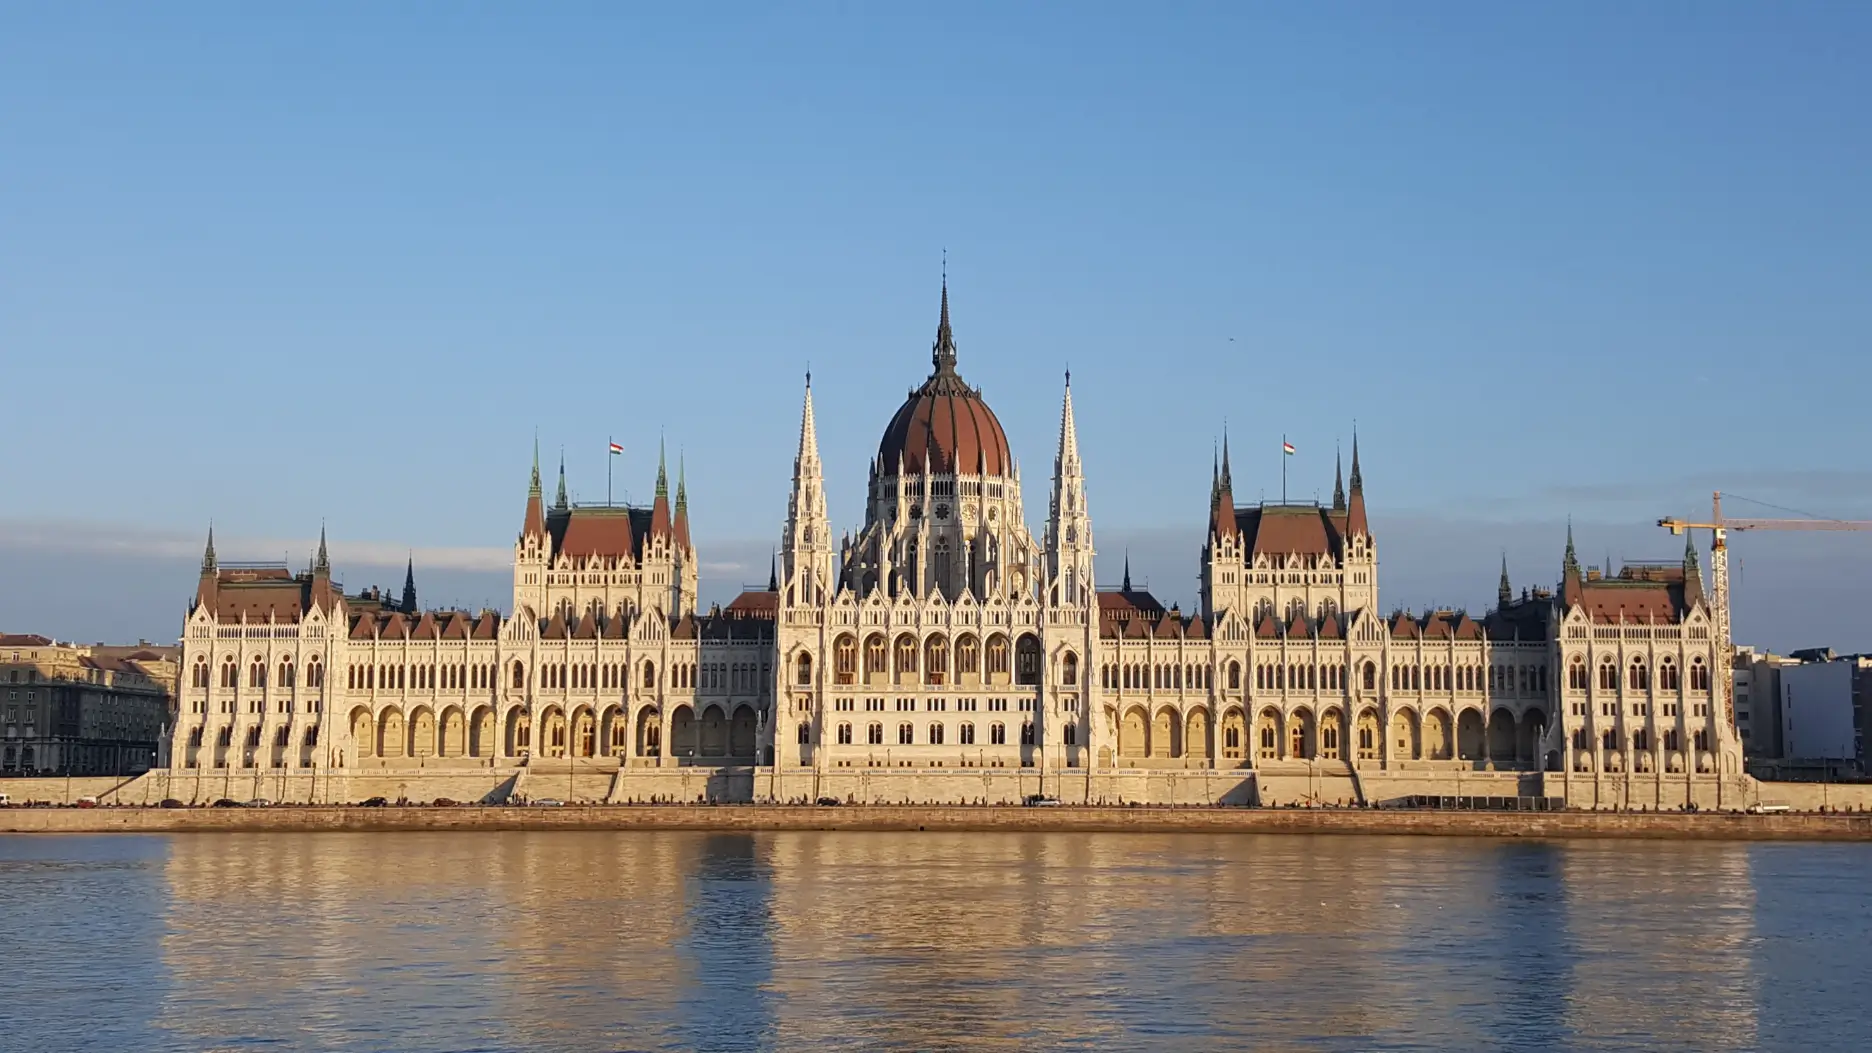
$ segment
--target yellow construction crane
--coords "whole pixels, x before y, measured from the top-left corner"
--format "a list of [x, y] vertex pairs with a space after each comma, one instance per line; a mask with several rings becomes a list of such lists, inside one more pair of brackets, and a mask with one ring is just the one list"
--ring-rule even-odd
[[1692, 529], [1709, 529], [1712, 533], [1711, 564], [1712, 579], [1711, 584], [1712, 614], [1717, 641], [1717, 673], [1713, 687], [1728, 721], [1733, 725], [1733, 667], [1734, 655], [1731, 627], [1726, 537], [1729, 531], [1767, 530], [1776, 531], [1872, 531], [1872, 521], [1854, 521], [1827, 519], [1725, 519], [1722, 513], [1722, 493], [1718, 491], [1713, 493], [1711, 522], [1695, 522], [1669, 517], [1658, 520], [1658, 525], [1678, 536]]

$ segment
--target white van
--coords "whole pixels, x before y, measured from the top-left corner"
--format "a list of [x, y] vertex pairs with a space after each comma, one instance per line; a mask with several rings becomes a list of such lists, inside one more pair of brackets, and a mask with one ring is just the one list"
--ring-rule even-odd
[[10, 805], [10, 797], [7, 793], [0, 792], [0, 807], [6, 806]]

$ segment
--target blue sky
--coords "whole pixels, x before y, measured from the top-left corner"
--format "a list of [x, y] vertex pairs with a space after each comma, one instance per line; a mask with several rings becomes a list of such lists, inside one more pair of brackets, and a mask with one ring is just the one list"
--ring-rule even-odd
[[[1698, 510], [1715, 487], [1826, 515], [1872, 517], [1865, 397], [1872, 301], [1870, 8], [1850, 4], [1020, 5], [843, 5], [652, 10], [646, 5], [16, 5], [0, 11], [0, 352], [8, 399], [0, 534], [18, 587], [38, 545], [162, 555], [206, 526], [297, 559], [323, 519], [336, 550], [374, 567], [413, 547], [447, 569], [486, 570], [442, 553], [511, 543], [536, 428], [550, 463], [563, 445], [578, 495], [602, 499], [607, 437], [625, 443], [617, 490], [647, 499], [659, 434], [687, 459], [698, 539], [720, 582], [761, 579], [784, 506], [802, 373], [811, 362], [835, 523], [856, 525], [865, 463], [890, 412], [926, 371], [945, 247], [964, 376], [985, 389], [1022, 461], [1036, 528], [1054, 443], [1061, 372], [1069, 363], [1104, 564], [1135, 542], [1161, 578], [1192, 579], [1213, 441], [1228, 422], [1241, 500], [1278, 496], [1280, 436], [1295, 442], [1290, 493], [1330, 492], [1332, 448], [1358, 428], [1387, 567], [1414, 582], [1386, 603], [1485, 602], [1503, 546], [1531, 578], [1552, 579], [1567, 515], [1626, 558], [1677, 552], [1652, 520]], [[1747, 541], [1769, 563], [1837, 552], [1861, 580], [1872, 549], [1763, 535]], [[1791, 577], [1772, 602], [1801, 610], [1802, 581]], [[0, 616], [24, 630], [34, 607], [13, 599]]]

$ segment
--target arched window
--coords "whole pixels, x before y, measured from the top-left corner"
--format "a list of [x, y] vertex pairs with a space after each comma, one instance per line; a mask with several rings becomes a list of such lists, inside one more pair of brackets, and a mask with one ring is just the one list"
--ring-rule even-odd
[[839, 636], [835, 643], [835, 679], [838, 684], [853, 684], [857, 671], [857, 647], [855, 638], [848, 634]]
[[1680, 689], [1681, 681], [1679, 669], [1673, 657], [1665, 656], [1660, 661], [1657, 672], [1658, 688], [1664, 691], [1676, 691]]
[[209, 685], [209, 668], [205, 656], [198, 656], [192, 670], [192, 687], [206, 689]]
[[987, 670], [989, 674], [1006, 674], [1009, 670], [1008, 640], [1005, 636], [997, 634], [990, 638], [987, 648]]
[[936, 686], [945, 683], [949, 660], [949, 646], [946, 637], [940, 634], [933, 634], [924, 641], [924, 666], [926, 682]]
[[899, 745], [910, 745], [914, 744], [914, 726], [908, 722], [904, 722], [899, 724], [897, 741]]
[[1708, 692], [1710, 688], [1710, 675], [1709, 668], [1705, 664], [1703, 657], [1699, 655], [1693, 658], [1690, 670], [1690, 690], [1697, 692]]
[[873, 745], [881, 745], [883, 742], [883, 732], [882, 723], [874, 722], [868, 725], [868, 744]]
[[294, 666], [291, 658], [283, 658], [279, 665], [277, 685], [282, 688], [291, 688], [295, 686]]
[[990, 725], [990, 744], [997, 745], [1005, 745], [1006, 741], [1006, 733], [1005, 726], [1001, 723], [997, 722]]
[[975, 674], [979, 672], [979, 643], [976, 637], [970, 634], [964, 634], [958, 638], [956, 643], [955, 670], [957, 674]]
[[1022, 723], [1021, 732], [1021, 745], [1030, 746], [1035, 744], [1035, 732], [1033, 723], [1030, 721]]
[[1078, 681], [1078, 659], [1075, 653], [1069, 651], [1063, 656], [1061, 666], [1061, 683], [1070, 686], [1076, 685]]
[[525, 668], [522, 661], [516, 660], [512, 666], [512, 679], [511, 684], [513, 689], [521, 689], [525, 687]]
[[643, 668], [643, 675], [642, 686], [646, 689], [653, 689], [656, 685], [656, 670], [654, 662], [650, 661], [645, 661]]
[[1649, 671], [1642, 659], [1635, 659], [1629, 667], [1628, 684], [1633, 691], [1644, 691], [1649, 689]]
[[1363, 687], [1367, 692], [1376, 690], [1376, 667], [1374, 663], [1368, 660], [1363, 664]]
[[840, 723], [837, 729], [837, 743], [841, 745], [851, 745], [853, 740], [852, 727], [851, 723]]
[[1614, 660], [1608, 656], [1599, 664], [1598, 688], [1603, 691], [1616, 691], [1618, 687], [1618, 671]]
[[812, 658], [809, 653], [802, 651], [797, 657], [797, 682], [799, 686], [810, 686], [812, 682]]
[[314, 654], [308, 661], [307, 675], [305, 679], [306, 686], [310, 688], [322, 688], [323, 682], [323, 666], [320, 656]]
[[964, 745], [975, 745], [975, 728], [973, 724], [965, 722], [959, 726], [958, 737], [959, 744]]
[[1581, 656], [1575, 655], [1569, 660], [1568, 673], [1568, 686], [1570, 690], [1581, 691], [1586, 690], [1590, 684], [1584, 660]]
[[894, 673], [899, 677], [916, 674], [918, 668], [918, 648], [916, 638], [906, 633], [898, 637], [894, 651]]
[[939, 723], [930, 723], [928, 730], [928, 741], [930, 745], [944, 745], [944, 726]]
[[1239, 690], [1241, 686], [1241, 668], [1239, 662], [1231, 659], [1228, 669], [1228, 686], [1230, 690]]
[[255, 656], [250, 666], [249, 688], [265, 688], [267, 679], [267, 671], [264, 659], [260, 656]]
[[888, 672], [886, 643], [882, 634], [874, 634], [867, 639], [865, 647], [865, 674], [867, 676]]
[[797, 743], [802, 746], [809, 745], [811, 741], [811, 725], [808, 723], [802, 723], [798, 726], [797, 733]]

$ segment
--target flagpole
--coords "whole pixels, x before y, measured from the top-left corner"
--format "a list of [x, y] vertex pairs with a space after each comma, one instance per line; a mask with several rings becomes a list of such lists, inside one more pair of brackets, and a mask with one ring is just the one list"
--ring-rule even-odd
[[1287, 463], [1288, 455], [1286, 451], [1287, 443], [1283, 432], [1281, 461], [1282, 465], [1282, 503], [1284, 506], [1287, 502]]
[[608, 434], [608, 442], [606, 459], [607, 469], [607, 507], [612, 507], [612, 462], [614, 455], [611, 451], [615, 441]]

